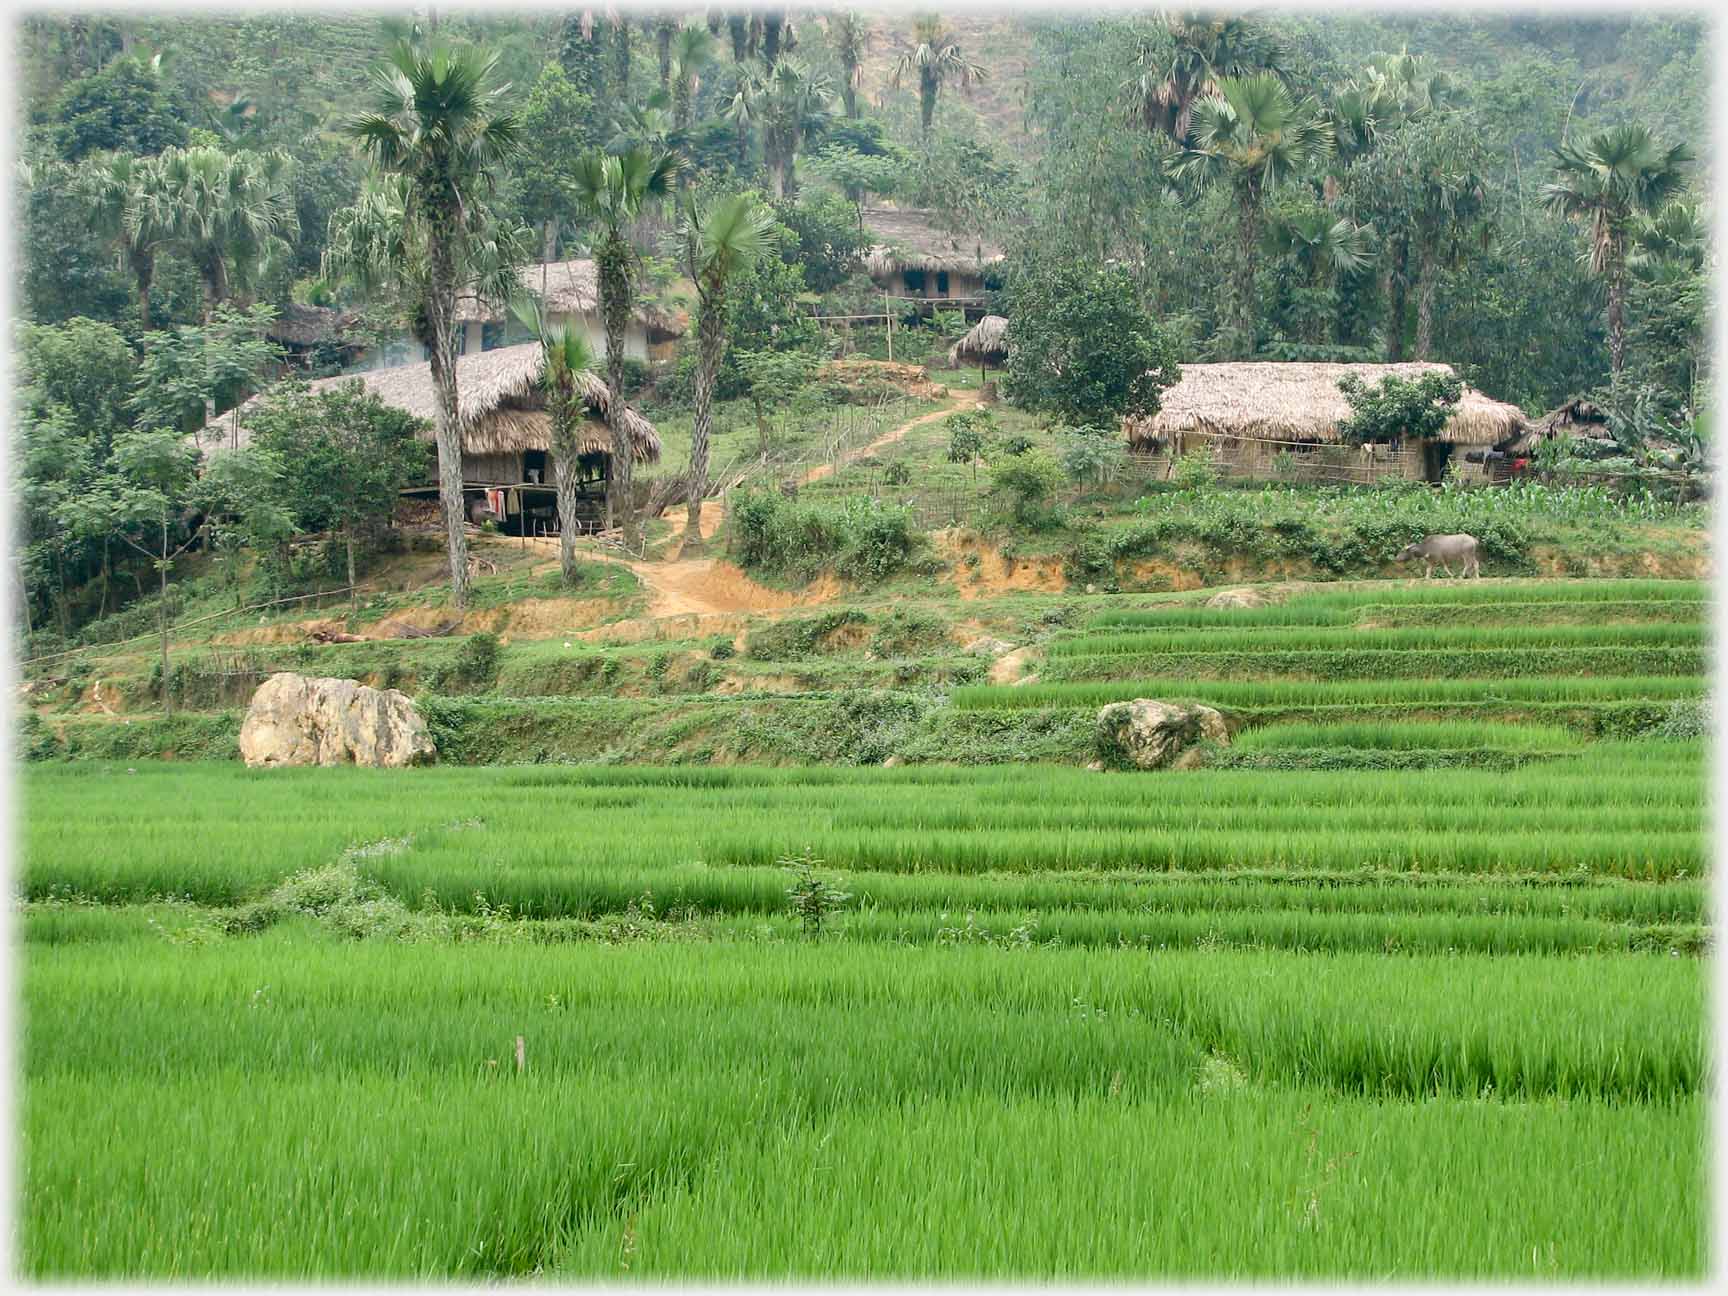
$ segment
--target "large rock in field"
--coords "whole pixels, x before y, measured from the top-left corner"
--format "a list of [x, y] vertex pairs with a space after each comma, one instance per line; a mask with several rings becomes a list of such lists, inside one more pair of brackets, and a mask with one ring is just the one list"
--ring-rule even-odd
[[1252, 588], [1239, 588], [1220, 591], [1206, 600], [1205, 606], [1209, 608], [1240, 609], [1249, 609], [1267, 606], [1270, 601], [1263, 592]]
[[1149, 699], [1138, 699], [1104, 706], [1097, 715], [1097, 753], [1107, 768], [1151, 770], [1169, 768], [1185, 768], [1195, 763], [1199, 755], [1197, 744], [1205, 740], [1227, 745], [1230, 737], [1224, 719], [1216, 709], [1200, 705], [1184, 705]]
[[311, 678], [285, 671], [270, 676], [255, 692], [239, 736], [240, 751], [248, 766], [336, 765], [345, 764], [397, 767], [429, 763], [437, 756], [425, 722], [411, 700], [398, 690], [379, 690], [347, 679]]

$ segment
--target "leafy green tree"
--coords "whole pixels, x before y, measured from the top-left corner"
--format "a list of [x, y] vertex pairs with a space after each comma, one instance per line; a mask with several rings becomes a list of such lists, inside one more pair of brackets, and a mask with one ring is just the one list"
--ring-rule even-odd
[[573, 192], [582, 216], [597, 230], [593, 242], [606, 340], [607, 385], [611, 396], [612, 442], [607, 497], [608, 515], [622, 525], [626, 545], [636, 545], [637, 525], [632, 495], [633, 446], [624, 422], [624, 345], [628, 320], [637, 303], [633, 280], [639, 266], [629, 233], [643, 213], [663, 200], [672, 188], [677, 165], [673, 155], [634, 148], [617, 157], [591, 151], [578, 162]]
[[698, 295], [698, 362], [695, 384], [695, 409], [687, 489], [688, 517], [683, 544], [686, 552], [702, 547], [700, 521], [703, 498], [707, 488], [708, 455], [716, 381], [727, 344], [728, 294], [738, 276], [760, 261], [772, 257], [776, 237], [772, 211], [747, 192], [702, 202], [693, 195], [686, 201], [686, 265]]
[[974, 409], [955, 413], [943, 421], [949, 435], [947, 458], [949, 462], [970, 465], [974, 482], [976, 482], [978, 460], [982, 457], [991, 439], [998, 430], [994, 416], [988, 410]]
[[[219, 306], [209, 324], [148, 333], [134, 379], [131, 405], [140, 427], [189, 433], [198, 430], [209, 420], [212, 410], [235, 409], [261, 375], [281, 358], [281, 350], [265, 336], [276, 311], [266, 305], [243, 310]], [[233, 428], [236, 437], [239, 424], [237, 415]]]
[[507, 88], [493, 85], [496, 56], [437, 42], [419, 46], [403, 43], [374, 74], [375, 105], [348, 126], [381, 172], [401, 177], [403, 235], [399, 242], [414, 253], [395, 262], [422, 261], [426, 334], [431, 341], [440, 485], [454, 602], [466, 607], [469, 586], [456, 371], [456, 296], [473, 261], [471, 246], [488, 224], [485, 200], [495, 186], [498, 172], [521, 148], [520, 119], [502, 105]]
[[99, 230], [90, 180], [91, 160], [73, 166], [43, 149], [39, 130], [26, 140], [24, 156], [16, 168], [18, 221], [15, 227], [20, 315], [37, 323], [52, 323], [79, 316], [116, 320], [126, 308], [129, 282], [115, 266], [112, 243], [105, 244]]
[[1077, 483], [1103, 485], [1116, 479], [1126, 463], [1125, 446], [1120, 436], [1108, 428], [1081, 427], [1066, 430], [1059, 441], [1058, 459], [1066, 475]]
[[957, 85], [965, 89], [988, 78], [988, 72], [983, 66], [966, 58], [955, 35], [946, 29], [939, 15], [927, 14], [916, 17], [913, 24], [912, 47], [898, 58], [889, 83], [897, 90], [909, 76], [917, 76], [921, 131], [926, 137], [930, 132], [941, 91], [948, 85]]
[[1010, 401], [1068, 424], [1117, 426], [1124, 417], [1149, 417], [1160, 409], [1160, 393], [1181, 378], [1174, 345], [1141, 305], [1130, 274], [1121, 269], [1097, 267], [1072, 257], [1057, 254], [1019, 267], [1008, 282], [1009, 349], [1003, 392]]
[[515, 197], [522, 219], [541, 230], [541, 262], [551, 262], [555, 258], [562, 216], [568, 205], [568, 194], [579, 156], [594, 143], [587, 128], [592, 102], [574, 85], [558, 62], [547, 62], [530, 91], [522, 111], [522, 149], [512, 164], [517, 180]]
[[861, 228], [857, 207], [839, 194], [825, 192], [807, 196], [794, 203], [775, 203], [776, 220], [793, 236], [781, 249], [781, 254], [796, 261], [803, 271], [804, 285], [813, 292], [826, 293], [838, 287], [859, 270], [869, 240]]
[[129, 426], [132, 386], [136, 362], [125, 337], [111, 325], [83, 318], [74, 318], [59, 325], [43, 326], [24, 324], [19, 329], [21, 376], [25, 406], [41, 410], [58, 405], [70, 414], [81, 438], [94, 444], [98, 461], [105, 461], [113, 438]]
[[1006, 500], [1011, 518], [1018, 525], [1041, 529], [1053, 521], [1048, 501], [1061, 489], [1065, 479], [1063, 470], [1059, 463], [1045, 451], [1033, 449], [1019, 455], [1008, 457], [991, 468], [990, 478], [992, 495]]
[[733, 359], [742, 376], [757, 419], [761, 452], [766, 455], [770, 449], [768, 415], [773, 409], [786, 407], [811, 382], [816, 366], [816, 357], [799, 351], [759, 350], [741, 350], [733, 347]]
[[1589, 227], [1588, 259], [1591, 271], [1606, 282], [1610, 372], [1617, 377], [1625, 366], [1625, 307], [1629, 244], [1639, 218], [1655, 214], [1681, 190], [1685, 180], [1683, 168], [1695, 158], [1688, 144], [1665, 146], [1643, 125], [1624, 125], [1595, 134], [1581, 146], [1561, 145], [1555, 151], [1556, 179], [1543, 188], [1543, 200], [1550, 209]]
[[1170, 168], [1174, 176], [1188, 182], [1227, 183], [1238, 210], [1238, 242], [1234, 292], [1236, 347], [1242, 354], [1252, 354], [1255, 344], [1255, 275], [1260, 249], [1263, 209], [1267, 193], [1314, 168], [1333, 148], [1332, 126], [1321, 118], [1312, 100], [1296, 101], [1282, 82], [1270, 72], [1244, 78], [1222, 78], [1217, 95], [1206, 97], [1191, 110], [1192, 141]]
[[196, 500], [198, 452], [175, 430], [126, 431], [114, 444], [113, 471], [80, 503], [86, 518], [102, 518], [115, 536], [151, 562], [159, 577], [158, 621], [163, 702], [166, 715], [173, 715], [168, 623], [169, 615], [168, 586], [172, 563], [201, 537], [202, 525], [188, 529], [182, 523], [182, 515]]
[[50, 113], [55, 144], [62, 159], [74, 163], [96, 153], [111, 152], [150, 156], [187, 142], [187, 123], [162, 86], [160, 56], [148, 60], [135, 56], [124, 56], [66, 86]]
[[1350, 445], [1389, 443], [1396, 446], [1406, 438], [1421, 440], [1437, 437], [1449, 421], [1462, 395], [1462, 383], [1454, 374], [1431, 370], [1412, 380], [1389, 374], [1372, 387], [1354, 373], [1340, 380], [1339, 385], [1353, 413], [1337, 425], [1341, 440]]
[[[267, 456], [274, 469], [265, 479], [275, 484], [260, 502], [273, 503], [291, 522], [295, 531], [341, 531], [344, 540], [349, 588], [357, 586], [356, 540], [364, 531], [390, 519], [401, 490], [422, 480], [430, 467], [427, 445], [416, 437], [424, 423], [371, 393], [359, 379], [315, 392], [299, 379], [278, 384], [243, 415], [252, 438], [246, 454]], [[211, 471], [236, 455], [216, 455]], [[231, 490], [229, 494], [244, 501], [251, 492]]]

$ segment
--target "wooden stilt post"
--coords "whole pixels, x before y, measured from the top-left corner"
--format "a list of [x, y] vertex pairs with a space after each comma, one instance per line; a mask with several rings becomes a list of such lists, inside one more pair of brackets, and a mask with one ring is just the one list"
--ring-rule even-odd
[[884, 293], [884, 311], [887, 328], [887, 358], [889, 362], [893, 363], [893, 319], [888, 295]]

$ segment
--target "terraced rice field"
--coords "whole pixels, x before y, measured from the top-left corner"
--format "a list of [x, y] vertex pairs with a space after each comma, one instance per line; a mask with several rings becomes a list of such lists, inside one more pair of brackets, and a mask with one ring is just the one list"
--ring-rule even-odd
[[[1704, 964], [1709, 942], [1703, 744], [1674, 720], [1704, 694], [1701, 591], [1660, 583], [1526, 583], [1335, 593], [1214, 620], [1193, 607], [1116, 612], [1053, 642], [1044, 667], [1109, 660], [1146, 673], [955, 691], [956, 707], [1077, 709], [1135, 695], [1204, 700], [1227, 711], [1235, 739], [1206, 769], [1136, 776], [1051, 767], [840, 769], [525, 767], [250, 772], [236, 765], [38, 766], [25, 775], [21, 1267], [30, 1277], [1087, 1277], [1634, 1278], [1701, 1276], [1705, 1262]], [[1430, 663], [1558, 652], [1644, 654], [1637, 669], [1465, 676]], [[1294, 652], [1393, 654], [1401, 674], [1292, 678], [1279, 664]], [[797, 858], [847, 896], [812, 935], [787, 900]], [[1174, 665], [1211, 654], [1253, 663], [1215, 680]], [[1391, 634], [1430, 646], [1355, 647]]]

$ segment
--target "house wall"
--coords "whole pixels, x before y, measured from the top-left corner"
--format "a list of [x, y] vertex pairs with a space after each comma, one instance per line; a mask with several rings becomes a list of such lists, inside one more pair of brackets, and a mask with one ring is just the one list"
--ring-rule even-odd
[[523, 481], [522, 456], [520, 452], [501, 452], [489, 454], [463, 453], [463, 478], [466, 485], [485, 484], [493, 485], [518, 484]]
[[[347, 374], [423, 362], [429, 359], [428, 351], [405, 330], [376, 347], [361, 349], [341, 372]], [[493, 326], [493, 347], [485, 347], [485, 322], [465, 321], [458, 335], [458, 355], [465, 355], [531, 340], [531, 335], [513, 319], [503, 327]], [[551, 321], [561, 326], [581, 328], [597, 358], [604, 358], [606, 351], [604, 328], [598, 313], [578, 313], [550, 315]], [[631, 320], [627, 327], [625, 337], [625, 356], [643, 361], [649, 360], [649, 346], [645, 327], [640, 320]]]

